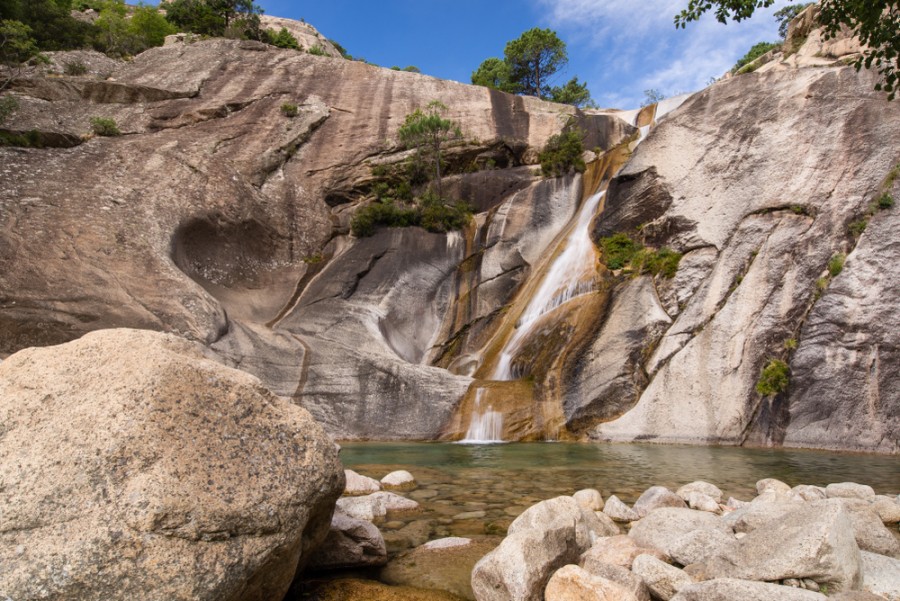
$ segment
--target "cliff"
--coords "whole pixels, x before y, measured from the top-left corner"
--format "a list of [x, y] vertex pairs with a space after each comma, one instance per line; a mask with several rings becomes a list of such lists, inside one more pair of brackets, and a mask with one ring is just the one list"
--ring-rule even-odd
[[[790, 445], [900, 452], [900, 415], [897, 311], [900, 296], [891, 267], [900, 251], [892, 237], [899, 209], [869, 210], [888, 185], [887, 176], [900, 159], [900, 107], [872, 90], [874, 78], [840, 62], [789, 64], [719, 82], [659, 119], [636, 150], [637, 126], [651, 125], [653, 112], [601, 114], [404, 72], [246, 42], [210, 40], [157, 48], [78, 78], [34, 71], [13, 88], [21, 107], [5, 128], [12, 133], [28, 133], [45, 148], [0, 148], [0, 357], [26, 347], [62, 343], [99, 328], [132, 327], [170, 332], [204, 343], [225, 363], [256, 374], [273, 391], [302, 405], [339, 438], [424, 439], [462, 436], [483, 387], [489, 402], [504, 413], [507, 438], [556, 437]], [[382, 166], [401, 165], [409, 155], [395, 140], [404, 116], [436, 98], [464, 130], [466, 140], [447, 151], [453, 175], [444, 186], [479, 211], [467, 230], [444, 235], [411, 229], [385, 229], [363, 240], [349, 236], [348, 221], [368, 196]], [[587, 293], [548, 313], [512, 360], [519, 379], [497, 382], [492, 374], [529, 301], [560, 251], [584, 200], [597, 190], [608, 190], [591, 227], [595, 240], [620, 231], [684, 254], [676, 275], [627, 277], [588, 259]], [[537, 152], [573, 116], [587, 133], [586, 146], [602, 153], [585, 174], [546, 180], [532, 174]], [[788, 361], [792, 374], [787, 390], [765, 398], [753, 389], [761, 370], [773, 357]], [[91, 117], [114, 118], [123, 136], [88, 136]], [[821, 279], [836, 254], [847, 254], [841, 273]], [[281, 113], [285, 103], [298, 105], [297, 117]]]

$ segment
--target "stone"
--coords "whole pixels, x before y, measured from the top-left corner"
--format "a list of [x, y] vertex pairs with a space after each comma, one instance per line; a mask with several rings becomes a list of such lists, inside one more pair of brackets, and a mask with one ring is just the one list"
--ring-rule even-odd
[[599, 576], [592, 575], [576, 565], [566, 565], [555, 572], [549, 581], [543, 594], [537, 598], [549, 601], [635, 601], [638, 599], [629, 590], [615, 582]]
[[864, 551], [860, 552], [862, 572], [862, 589], [868, 592], [879, 595], [890, 601], [900, 601], [900, 560], [883, 556], [878, 554]]
[[424, 545], [428, 540], [432, 533], [432, 525], [426, 520], [416, 520], [397, 530], [386, 532], [383, 535], [388, 552], [394, 554], [407, 549]]
[[857, 544], [861, 550], [880, 554], [900, 559], [900, 540], [885, 526], [880, 517], [874, 510], [872, 504], [857, 497], [838, 497], [837, 499], [849, 514]]
[[723, 517], [724, 522], [730, 526], [735, 532], [744, 533], [751, 532], [763, 524], [771, 522], [792, 511], [803, 506], [803, 502], [795, 496], [768, 492], [757, 497], [750, 503], [731, 512]]
[[[464, 544], [459, 543], [460, 539], [439, 539], [417, 547], [392, 559], [389, 564], [378, 573], [378, 579], [392, 585], [403, 585], [435, 590], [445, 591], [454, 595], [454, 601], [462, 599], [475, 600], [471, 582], [472, 568], [479, 559], [494, 548], [496, 543], [492, 541], [462, 539], [469, 541]], [[337, 597], [341, 599], [369, 599], [364, 597]]]
[[598, 576], [618, 584], [630, 592], [634, 597], [640, 601], [650, 601], [650, 592], [647, 586], [641, 578], [626, 567], [606, 563], [592, 562], [589, 567], [582, 565], [581, 567], [594, 576]]
[[849, 591], [835, 594], [828, 597], [829, 601], [887, 601], [886, 597], [865, 591]]
[[421, 508], [417, 502], [403, 497], [394, 493], [383, 491], [367, 495], [352, 497], [342, 497], [337, 500], [337, 507], [351, 517], [376, 523], [381, 523], [390, 514], [397, 514], [412, 513], [417, 511]]
[[169, 334], [121, 329], [93, 332], [73, 342], [54, 347], [26, 349], [9, 357], [0, 366], [0, 479], [3, 483], [0, 533], [0, 591], [14, 599], [56, 598], [88, 601], [138, 599], [249, 600], [283, 598], [298, 568], [305, 565], [328, 533], [334, 502], [345, 484], [335, 445], [304, 409], [267, 391], [257, 378], [209, 360], [202, 346]]
[[405, 470], [397, 470], [386, 475], [380, 482], [382, 486], [385, 490], [390, 490], [407, 491], [415, 489], [417, 485], [415, 478], [411, 473]]
[[686, 586], [676, 596], [672, 597], [672, 601], [781, 601], [826, 601], [827, 597], [821, 594], [801, 589], [760, 582], [728, 578], [720, 578]]
[[376, 526], [370, 522], [352, 517], [336, 509], [331, 521], [331, 528], [325, 541], [319, 546], [308, 565], [308, 569], [319, 570], [381, 566], [387, 562], [387, 550], [383, 536]]
[[650, 554], [662, 560], [666, 557], [663, 553], [653, 548], [640, 546], [632, 537], [625, 535], [618, 535], [598, 538], [590, 548], [581, 556], [579, 564], [588, 571], [593, 573], [597, 570], [597, 566], [608, 565], [615, 565], [630, 569], [635, 558], [642, 554]]
[[687, 499], [685, 499], [689, 508], [712, 513], [721, 513], [721, 509], [718, 502], [712, 497], [706, 494], [697, 491], [693, 491], [687, 495]]
[[633, 524], [629, 534], [639, 545], [655, 548], [671, 557], [671, 552], [673, 548], [682, 538], [695, 531], [706, 529], [714, 529], [728, 535], [732, 534], [732, 530], [718, 517], [710, 513], [683, 508], [675, 508], [667, 507], [653, 511], [644, 518]]
[[756, 484], [757, 495], [762, 495], [768, 491], [772, 491], [776, 493], [787, 495], [791, 491], [791, 487], [779, 480], [772, 478], [766, 478], [758, 481]]
[[750, 502], [740, 500], [730, 496], [726, 503], [726, 507], [733, 509], [738, 509], [745, 506], [749, 504]]
[[675, 493], [688, 503], [690, 494], [696, 492], [701, 493], [710, 497], [717, 503], [721, 503], [723, 498], [723, 492], [716, 486], [707, 482], [701, 481], [697, 481], [681, 486]]
[[669, 552], [672, 559], [682, 565], [689, 565], [704, 562], [715, 556], [727, 555], [735, 545], [738, 539], [731, 534], [721, 529], [703, 528], [686, 533], [669, 546]]
[[871, 501], [875, 500], [875, 493], [871, 486], [866, 485], [862, 485], [850, 482], [843, 483], [833, 483], [826, 486], [825, 491], [827, 498], [850, 498]]
[[582, 553], [587, 550], [598, 536], [593, 530], [599, 523], [593, 513], [584, 509], [571, 497], [558, 497], [539, 503], [531, 507], [514, 520], [508, 529], [508, 535], [497, 548], [482, 558], [475, 566], [472, 572], [472, 588], [478, 601], [506, 600], [529, 601], [539, 601], [550, 578], [556, 570], [565, 565], [577, 562]]
[[884, 524], [896, 524], [900, 523], [900, 501], [894, 497], [878, 495], [872, 505], [873, 510], [877, 513]]
[[650, 555], [640, 555], [634, 561], [632, 569], [634, 573], [640, 577], [650, 590], [654, 598], [664, 601], [668, 601], [684, 587], [693, 583], [691, 577], [683, 571]]
[[707, 570], [713, 577], [768, 581], [778, 581], [788, 578], [809, 578], [828, 587], [833, 592], [858, 589], [861, 581], [860, 552], [856, 542], [850, 517], [840, 502], [836, 500], [818, 501], [816, 508], [805, 505], [751, 531], [733, 547], [706, 562]]
[[345, 469], [345, 473], [346, 483], [344, 493], [345, 495], [356, 496], [366, 495], [380, 491], [382, 487], [378, 480], [361, 475], [352, 470]]
[[421, 546], [422, 549], [431, 550], [453, 548], [467, 546], [472, 544], [472, 539], [461, 537], [444, 537], [446, 538], [437, 539], [430, 541]]
[[600, 492], [594, 489], [584, 489], [578, 491], [571, 496], [583, 507], [591, 511], [598, 512], [602, 511], [604, 507], [604, 501]]
[[826, 492], [824, 488], [816, 486], [804, 485], [799, 485], [791, 488], [791, 494], [798, 498], [809, 501], [821, 500], [827, 498]]
[[611, 495], [606, 501], [602, 512], [612, 519], [618, 522], [632, 522], [640, 519], [640, 515], [619, 499], [616, 495]]
[[633, 510], [642, 518], [654, 510], [663, 507], [686, 507], [685, 502], [676, 494], [664, 487], [660, 486], [653, 486], [645, 491], [638, 499], [633, 506]]

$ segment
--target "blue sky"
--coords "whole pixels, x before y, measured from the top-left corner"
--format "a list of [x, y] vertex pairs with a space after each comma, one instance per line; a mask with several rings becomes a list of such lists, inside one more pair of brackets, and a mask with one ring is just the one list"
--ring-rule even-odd
[[328, 38], [338, 41], [352, 54], [385, 67], [416, 65], [427, 75], [469, 83], [471, 74], [486, 57], [501, 57], [506, 43], [532, 27], [553, 28], [568, 45], [569, 65], [552, 83], [560, 85], [575, 75], [587, 83], [595, 100], [603, 107], [632, 108], [641, 105], [645, 90], [654, 88], [667, 95], [703, 89], [711, 77], [719, 77], [756, 42], [777, 40], [777, 24], [771, 13], [789, 3], [782, 0], [743, 23], [718, 24], [710, 15], [684, 29], [674, 29], [673, 18], [689, 0], [382, 0], [329, 0], [307, 3], [294, 0], [256, 0], [268, 15], [307, 20]]

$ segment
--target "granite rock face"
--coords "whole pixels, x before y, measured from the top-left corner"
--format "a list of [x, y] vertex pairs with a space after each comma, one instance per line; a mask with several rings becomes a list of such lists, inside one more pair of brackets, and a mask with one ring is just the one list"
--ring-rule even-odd
[[282, 598], [298, 570], [327, 535], [335, 500], [345, 484], [335, 445], [306, 411], [266, 391], [255, 377], [210, 360], [201, 345], [170, 335], [136, 330], [110, 330], [92, 333], [62, 346], [20, 351], [0, 365], [0, 555], [0, 590], [13, 599], [107, 600], [124, 599], [176, 600], [256, 600]]

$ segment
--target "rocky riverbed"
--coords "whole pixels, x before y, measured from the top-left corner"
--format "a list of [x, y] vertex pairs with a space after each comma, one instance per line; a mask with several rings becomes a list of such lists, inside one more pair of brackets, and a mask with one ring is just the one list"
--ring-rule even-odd
[[[422, 590], [403, 589], [404, 598], [417, 599], [456, 597], [479, 601], [554, 601], [615, 599], [619, 601], [813, 600], [831, 598], [847, 600], [900, 600], [900, 496], [877, 494], [870, 486], [852, 483], [793, 486], [771, 477], [756, 482], [756, 496], [744, 500], [726, 496], [716, 485], [698, 480], [673, 491], [659, 485], [648, 488], [631, 505], [613, 495], [605, 499], [598, 490], [586, 489], [533, 504], [511, 521], [503, 537], [482, 534], [471, 537], [454, 536], [428, 541], [420, 504], [414, 500], [418, 487], [414, 476], [405, 471], [391, 473], [379, 481], [347, 470], [345, 495], [338, 501], [331, 533], [317, 556], [330, 560], [315, 564], [320, 574], [331, 568], [365, 567], [383, 583], [432, 589], [438, 597]], [[314, 596], [367, 585], [340, 579], [313, 586]], [[382, 589], [370, 589], [374, 596], [390, 595]]]

